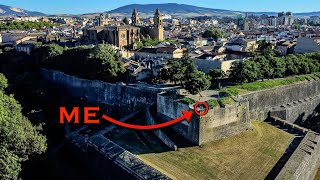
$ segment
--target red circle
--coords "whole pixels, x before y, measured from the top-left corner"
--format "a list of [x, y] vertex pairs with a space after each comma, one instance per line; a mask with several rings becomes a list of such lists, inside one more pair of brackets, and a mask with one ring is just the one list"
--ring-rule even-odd
[[[197, 102], [194, 107], [194, 110], [197, 115], [202, 116], [206, 115], [208, 112], [209, 108], [207, 103], [205, 102]], [[202, 105], [200, 104], [204, 105], [206, 110], [205, 111], [201, 113], [197, 111], [197, 107], [200, 105]]]

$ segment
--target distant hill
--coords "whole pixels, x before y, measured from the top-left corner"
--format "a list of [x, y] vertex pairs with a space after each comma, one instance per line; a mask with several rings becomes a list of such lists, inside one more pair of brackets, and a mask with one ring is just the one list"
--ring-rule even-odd
[[[167, 14], [186, 17], [191, 16], [205, 16], [203, 15], [212, 16], [236, 16], [239, 14], [244, 14], [247, 12], [229, 10], [219, 9], [214, 9], [202, 7], [199, 7], [191, 5], [172, 3], [167, 3], [165, 4], [132, 4], [120, 7], [116, 9], [106, 12], [108, 13], [121, 16], [131, 16], [134, 7], [135, 8], [136, 8], [138, 12], [141, 16], [152, 16], [157, 8], [160, 8], [161, 13], [163, 14]], [[317, 12], [294, 13], [294, 16], [299, 17], [306, 17], [313, 16], [317, 15], [320, 16], [320, 11], [318, 12]], [[277, 15], [277, 12], [248, 12], [248, 14], [252, 14], [259, 15], [264, 14], [273, 15]]]
[[12, 7], [4, 5], [0, 5], [0, 16], [45, 16], [46, 14], [39, 12], [28, 11], [26, 10], [14, 7]]
[[116, 9], [107, 12], [107, 13], [114, 14], [121, 14], [127, 16], [131, 16], [134, 7], [135, 8], [136, 8], [139, 14], [143, 16], [150, 16], [154, 14], [156, 9], [159, 8], [162, 14], [167, 14], [181, 16], [202, 16], [204, 15], [211, 16], [215, 15], [220, 16], [218, 15], [225, 16], [235, 16], [241, 13], [242, 12], [236, 11], [217, 9], [215, 9], [200, 7], [195, 6], [191, 5], [181, 4], [171, 3], [167, 3], [165, 4], [132, 4], [120, 7]]

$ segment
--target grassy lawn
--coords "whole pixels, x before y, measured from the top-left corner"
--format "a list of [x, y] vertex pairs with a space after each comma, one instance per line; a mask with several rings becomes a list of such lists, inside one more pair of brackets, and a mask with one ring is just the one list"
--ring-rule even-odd
[[320, 180], [320, 167], [318, 171], [318, 172], [315, 178], [315, 180]]
[[274, 127], [266, 123], [255, 121], [253, 123], [254, 130], [245, 132], [235, 136], [214, 142], [206, 144], [200, 147], [194, 146], [196, 147], [179, 148], [178, 151], [156, 152], [136, 154], [138, 157], [174, 179], [250, 179], [264, 179], [264, 178], [280, 158], [292, 140], [293, 136]]
[[283, 78], [268, 80], [262, 81], [258, 81], [251, 83], [245, 83], [241, 85], [239, 85], [229, 86], [222, 89], [222, 91], [227, 93], [233, 95], [243, 94], [252, 91], [256, 91], [260, 90], [267, 89], [283, 85], [287, 85], [292, 84], [306, 80], [319, 79], [320, 75], [320, 73], [313, 73], [315, 74], [302, 75], [298, 76], [294, 76]]

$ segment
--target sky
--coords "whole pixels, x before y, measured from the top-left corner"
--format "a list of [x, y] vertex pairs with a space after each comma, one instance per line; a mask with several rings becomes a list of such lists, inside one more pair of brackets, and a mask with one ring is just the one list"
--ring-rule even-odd
[[125, 5], [132, 4], [147, 4], [170, 3], [180, 3], [204, 7], [219, 9], [235, 10], [239, 11], [260, 12], [270, 12], [291, 11], [295, 13], [299, 12], [303, 12], [320, 11], [320, 0], [182, 0], [141, 0], [137, 1], [131, 0], [0, 0], [0, 4], [5, 5], [16, 7], [31, 11], [37, 11], [42, 12], [48, 14], [78, 14], [98, 12], [103, 12], [111, 10]]

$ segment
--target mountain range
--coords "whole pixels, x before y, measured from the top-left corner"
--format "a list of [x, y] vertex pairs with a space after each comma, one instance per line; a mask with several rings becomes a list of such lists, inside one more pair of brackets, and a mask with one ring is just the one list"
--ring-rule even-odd
[[29, 11], [22, 9], [14, 7], [12, 7], [4, 5], [0, 5], [0, 16], [45, 16], [45, 14], [40, 12]]
[[[163, 4], [132, 4], [123, 6], [110, 11], [105, 12], [117, 16], [125, 16], [130, 17], [134, 8], [136, 8], [138, 12], [141, 17], [149, 17], [154, 15], [156, 8], [160, 8], [161, 14], [167, 14], [177, 16], [187, 17], [198, 16], [205, 16], [203, 15], [212, 16], [236, 16], [247, 12], [228, 10], [207, 8], [203, 7], [199, 7], [191, 5], [171, 3], [167, 3]], [[2, 5], [0, 5], [0, 16], [45, 16], [46, 14], [39, 12], [30, 11], [19, 8]], [[320, 16], [320, 11], [316, 12], [293, 13], [295, 17], [303, 17], [316, 16], [314, 15]], [[277, 15], [277, 12], [248, 12], [248, 14], [252, 14], [259, 15], [264, 14], [273, 15]], [[96, 13], [83, 14], [82, 16], [91, 16], [100, 14], [98, 12]]]

